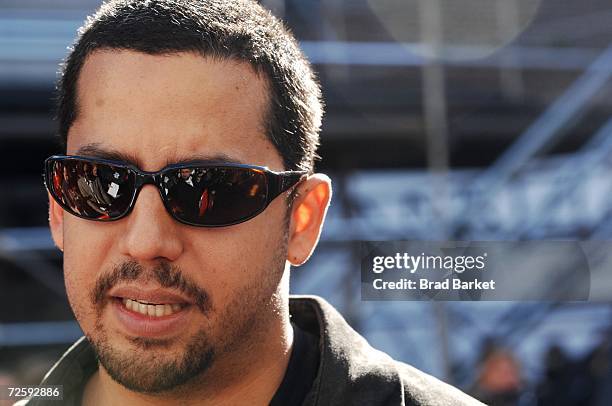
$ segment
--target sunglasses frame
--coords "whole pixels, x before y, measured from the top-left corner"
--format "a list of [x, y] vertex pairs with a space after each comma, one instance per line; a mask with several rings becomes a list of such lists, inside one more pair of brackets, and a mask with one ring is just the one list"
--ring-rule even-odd
[[[199, 227], [212, 228], [225, 227], [245, 222], [262, 213], [274, 199], [291, 188], [296, 186], [307, 177], [308, 171], [274, 171], [264, 166], [222, 162], [209, 162], [203, 163], [193, 162], [173, 164], [167, 166], [158, 171], [144, 171], [132, 164], [127, 162], [93, 157], [74, 155], [54, 155], [47, 158], [44, 163], [44, 172], [43, 176], [45, 187], [56, 202], [68, 213], [77, 217], [92, 221], [109, 222], [120, 220], [130, 214], [134, 207], [139, 194], [143, 186], [149, 184], [156, 186], [166, 210], [173, 219], [183, 224]], [[252, 170], [263, 174], [265, 179], [266, 195], [265, 201], [261, 208], [254, 213], [244, 218], [228, 223], [212, 225], [204, 225], [187, 221], [176, 217], [170, 208], [162, 190], [163, 186], [162, 181], [165, 173], [187, 168], [191, 169], [200, 168], [240, 168]], [[53, 166], [54, 162], [68, 160], [86, 162], [92, 164], [103, 164], [125, 169], [135, 174], [135, 182], [130, 202], [126, 210], [119, 216], [105, 219], [88, 217], [77, 213], [62, 201], [53, 190], [52, 184]]]

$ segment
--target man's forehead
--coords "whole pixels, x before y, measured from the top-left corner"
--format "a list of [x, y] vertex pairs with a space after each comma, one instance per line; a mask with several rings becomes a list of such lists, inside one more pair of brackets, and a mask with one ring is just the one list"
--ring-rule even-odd
[[68, 153], [102, 157], [130, 162], [145, 170], [157, 170], [169, 163], [196, 161], [211, 161], [255, 164], [279, 170], [283, 168], [282, 158], [267, 136], [267, 85], [254, 72], [249, 65], [213, 59], [191, 54], [163, 55], [148, 55], [133, 51], [103, 51], [90, 57], [79, 78], [77, 117], [68, 133]]
[[[94, 108], [99, 107], [119, 106], [123, 107], [131, 100], [138, 100], [138, 105], [130, 107], [162, 106], [170, 111], [175, 104], [180, 110], [182, 101], [202, 107], [219, 106], [231, 101], [238, 106], [241, 102], [250, 104], [250, 110], [261, 118], [268, 112], [269, 86], [266, 76], [255, 70], [248, 62], [205, 56], [191, 52], [180, 52], [168, 54], [147, 54], [143, 52], [128, 50], [103, 49], [94, 51], [87, 57], [78, 77], [77, 94], [78, 107]], [[146, 101], [137, 99], [144, 94]], [[222, 110], [229, 110], [227, 106]]]

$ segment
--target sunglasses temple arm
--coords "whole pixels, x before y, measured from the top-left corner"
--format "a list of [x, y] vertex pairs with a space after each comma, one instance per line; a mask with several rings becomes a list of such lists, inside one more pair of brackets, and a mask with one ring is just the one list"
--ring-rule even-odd
[[307, 172], [282, 172], [277, 174], [271, 178], [269, 196], [270, 200], [275, 198], [282, 193], [294, 186], [307, 177]]

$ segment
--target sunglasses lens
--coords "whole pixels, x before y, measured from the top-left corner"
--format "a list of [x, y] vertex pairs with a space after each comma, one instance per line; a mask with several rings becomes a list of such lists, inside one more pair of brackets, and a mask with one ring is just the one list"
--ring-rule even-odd
[[267, 185], [265, 173], [254, 169], [230, 167], [216, 167], [214, 168], [184, 168], [166, 172], [162, 180], [167, 207], [177, 219], [196, 225], [219, 226], [232, 224], [249, 218], [260, 212], [265, 207], [267, 192]]
[[49, 189], [56, 200], [67, 210], [81, 217], [99, 220], [112, 220], [120, 217], [128, 210], [135, 185], [135, 176], [128, 169], [100, 163], [95, 163], [76, 159], [52, 160], [48, 167], [47, 181]]

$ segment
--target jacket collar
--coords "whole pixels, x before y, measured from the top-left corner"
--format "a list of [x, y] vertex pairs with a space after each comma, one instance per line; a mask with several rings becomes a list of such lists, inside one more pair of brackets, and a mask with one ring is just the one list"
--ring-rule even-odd
[[371, 347], [368, 342], [353, 329], [333, 306], [319, 296], [291, 295], [290, 310], [292, 321], [302, 328], [319, 336], [320, 358], [317, 376], [310, 392], [307, 396], [304, 405], [337, 404], [386, 404], [403, 405], [403, 384], [392, 357]]

